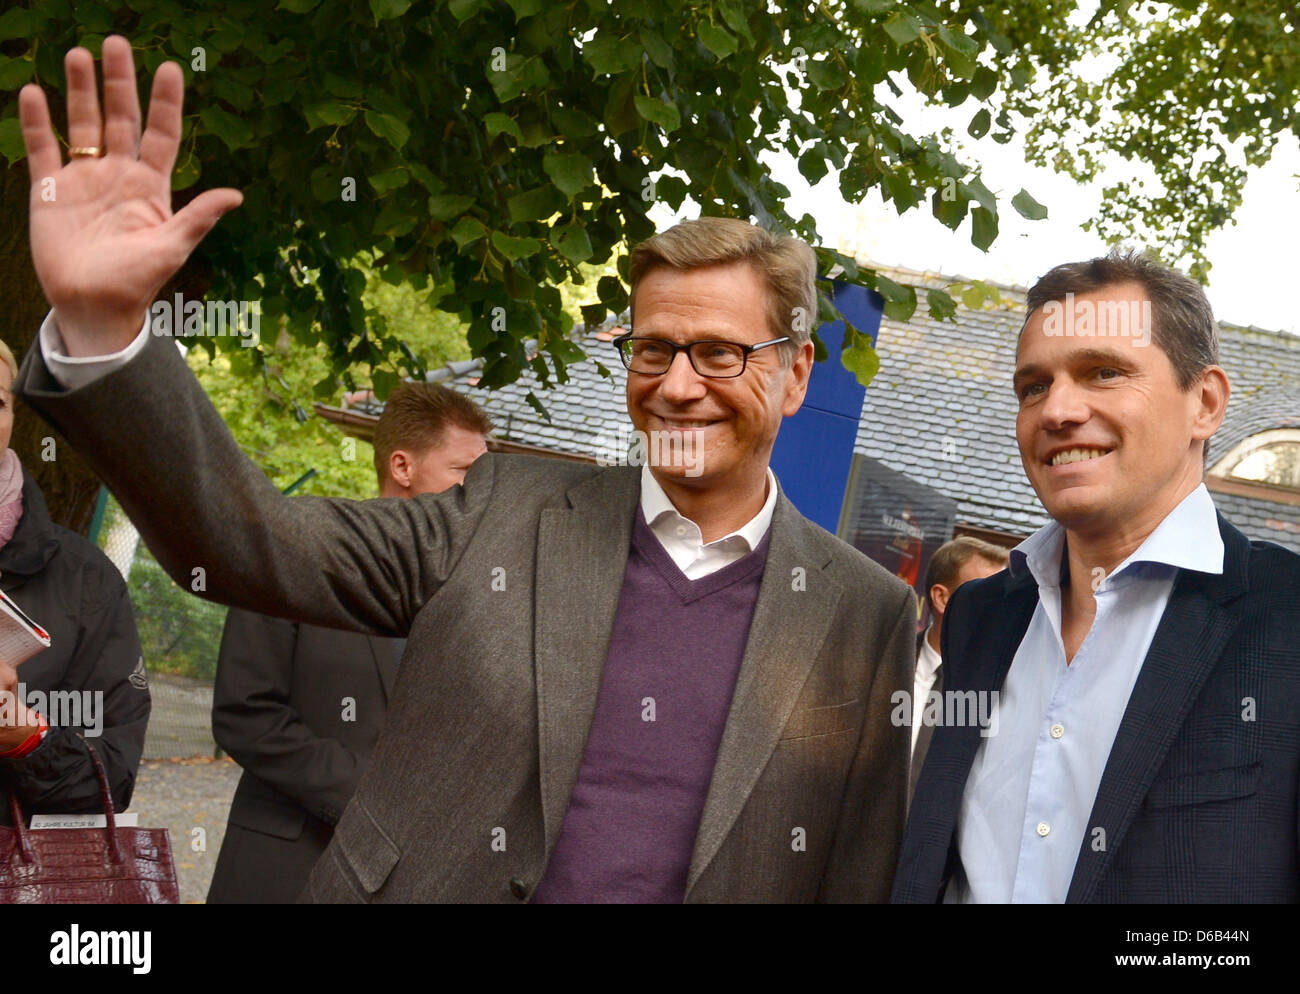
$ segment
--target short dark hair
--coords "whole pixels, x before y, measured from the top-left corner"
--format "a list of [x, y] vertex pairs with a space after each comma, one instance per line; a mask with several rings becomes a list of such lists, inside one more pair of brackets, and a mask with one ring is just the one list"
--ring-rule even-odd
[[1200, 373], [1210, 366], [1219, 364], [1218, 330], [1211, 306], [1201, 286], [1192, 279], [1144, 254], [1117, 250], [1105, 256], [1056, 266], [1038, 280], [1027, 293], [1027, 318], [1049, 301], [1063, 301], [1067, 293], [1082, 294], [1125, 283], [1135, 283], [1142, 286], [1152, 301], [1152, 340], [1169, 357], [1180, 390], [1187, 391]]
[[934, 606], [930, 599], [930, 592], [934, 585], [942, 585], [950, 589], [966, 563], [976, 556], [1005, 566], [1009, 559], [1009, 552], [1004, 548], [970, 536], [959, 536], [940, 546], [933, 554], [927, 567], [925, 579], [925, 592], [927, 601], [933, 612]]
[[440, 443], [447, 427], [456, 426], [487, 436], [492, 428], [491, 420], [475, 402], [463, 394], [435, 383], [414, 381], [401, 383], [390, 392], [374, 433], [373, 442], [375, 468], [381, 482], [389, 478], [389, 464], [391, 453], [400, 450], [424, 452]]

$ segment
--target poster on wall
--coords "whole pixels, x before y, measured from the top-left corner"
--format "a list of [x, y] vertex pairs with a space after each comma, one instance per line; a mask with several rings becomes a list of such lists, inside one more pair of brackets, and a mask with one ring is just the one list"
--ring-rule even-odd
[[839, 537], [909, 584], [917, 594], [919, 632], [923, 623], [925, 600], [924, 581], [929, 559], [937, 548], [952, 537], [956, 518], [957, 502], [936, 490], [859, 453], [855, 453], [837, 533]]

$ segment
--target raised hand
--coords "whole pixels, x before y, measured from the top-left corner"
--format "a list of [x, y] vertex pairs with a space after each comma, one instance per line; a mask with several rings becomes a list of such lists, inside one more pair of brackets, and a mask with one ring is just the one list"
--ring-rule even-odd
[[159, 288], [173, 275], [220, 217], [243, 201], [238, 190], [223, 188], [203, 192], [175, 215], [171, 209], [170, 178], [181, 138], [183, 75], [177, 63], [164, 63], [155, 74], [144, 136], [130, 44], [124, 37], [111, 36], [103, 42], [104, 115], [101, 119], [92, 55], [84, 48], [73, 48], [64, 59], [68, 83], [68, 139], [72, 158], [64, 165], [43, 91], [35, 84], [25, 86], [19, 96], [20, 117], [31, 177], [30, 234], [34, 266], [70, 356], [94, 356], [119, 351], [134, 339]]

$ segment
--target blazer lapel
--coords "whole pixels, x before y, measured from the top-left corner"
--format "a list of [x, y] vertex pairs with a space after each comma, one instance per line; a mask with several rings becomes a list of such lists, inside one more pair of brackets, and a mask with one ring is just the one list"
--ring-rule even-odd
[[1239, 622], [1239, 615], [1224, 604], [1247, 589], [1248, 540], [1220, 516], [1219, 523], [1224, 546], [1224, 574], [1218, 575], [1179, 570], [1168, 604], [1135, 684], [1108, 758], [1088, 824], [1105, 829], [1105, 849], [1093, 851], [1091, 833], [1085, 835], [1066, 900], [1069, 904], [1089, 901], [1122, 841], [1191, 708]]
[[534, 632], [541, 790], [547, 859], [555, 847], [580, 767], [593, 717], [624, 578], [640, 485], [637, 468], [603, 470], [567, 492], [569, 507], [544, 509], [539, 521], [536, 568]]
[[[956, 849], [956, 830], [963, 797], [973, 761], [983, 740], [979, 726], [972, 723], [959, 726], [941, 726], [934, 729], [925, 760], [914, 787], [906, 835], [919, 839], [944, 839], [943, 849], [905, 847], [904, 860], [899, 870], [919, 881], [937, 882], [940, 899], [951, 869], [959, 865]], [[1007, 574], [1003, 596], [993, 599], [969, 622], [978, 628], [968, 636], [968, 648], [965, 659], [943, 660], [944, 690], [1000, 691], [1038, 603], [1038, 589], [1027, 569], [1018, 575]]]
[[[686, 889], [686, 898], [717, 852], [763, 770], [795, 706], [803, 686], [827, 636], [843, 589], [821, 575], [831, 558], [810, 561], [809, 550], [819, 546], [804, 539], [805, 522], [782, 492], [774, 510], [769, 550], [745, 650], [694, 847]], [[793, 590], [792, 580], [796, 566], [806, 570], [807, 590]]]

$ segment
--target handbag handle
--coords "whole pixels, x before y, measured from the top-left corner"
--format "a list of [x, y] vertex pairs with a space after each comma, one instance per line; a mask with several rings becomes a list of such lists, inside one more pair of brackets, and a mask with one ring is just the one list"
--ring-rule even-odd
[[[104, 768], [95, 750], [82, 734], [76, 733], [87, 749], [98, 781], [101, 802], [106, 820], [105, 830], [107, 834], [108, 851], [113, 862], [119, 864], [124, 861], [117, 838], [115, 812], [107, 776]], [[10, 810], [18, 840], [18, 850], [24, 863], [35, 863], [35, 854], [30, 841], [24, 813], [17, 799], [16, 791], [9, 790]]]

